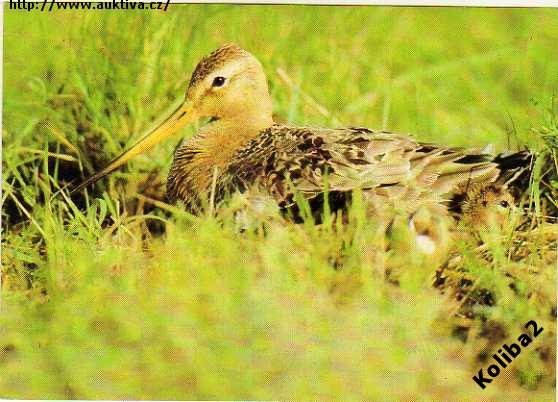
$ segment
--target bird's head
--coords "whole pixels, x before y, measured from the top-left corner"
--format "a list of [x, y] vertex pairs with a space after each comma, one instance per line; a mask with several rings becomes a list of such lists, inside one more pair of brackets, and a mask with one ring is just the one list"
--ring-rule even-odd
[[72, 192], [76, 192], [96, 182], [126, 163], [136, 156], [147, 151], [185, 126], [202, 118], [208, 118], [224, 122], [230, 122], [229, 126], [240, 125], [249, 126], [257, 130], [269, 127], [272, 123], [272, 107], [266, 77], [261, 64], [255, 57], [245, 50], [234, 44], [229, 44], [220, 47], [198, 63], [191, 77], [184, 100], [176, 110], [158, 126], [146, 135], [133, 146], [112, 161], [108, 165], [75, 188]]
[[465, 222], [477, 228], [485, 228], [491, 226], [504, 227], [506, 223], [510, 220], [510, 215], [516, 208], [514, 197], [506, 187], [500, 184], [478, 184], [470, 186], [462, 205], [463, 218]]
[[[192, 108], [189, 111], [194, 118], [205, 117], [221, 119], [254, 118], [253, 113], [271, 115], [271, 105], [267, 82], [261, 63], [252, 55], [248, 52], [234, 44], [230, 44], [221, 47], [199, 62], [192, 75], [186, 94], [186, 105]], [[245, 115], [250, 112], [250, 116]]]

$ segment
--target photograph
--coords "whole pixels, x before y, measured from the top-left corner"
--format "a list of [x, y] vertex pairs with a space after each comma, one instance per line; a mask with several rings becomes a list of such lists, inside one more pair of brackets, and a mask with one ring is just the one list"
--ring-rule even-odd
[[106, 1], [10, 0], [3, 3], [0, 339], [0, 398], [12, 400], [546, 401], [556, 401], [558, 216], [558, 8], [386, 5], [183, 3], [164, 1], [116, 0]]

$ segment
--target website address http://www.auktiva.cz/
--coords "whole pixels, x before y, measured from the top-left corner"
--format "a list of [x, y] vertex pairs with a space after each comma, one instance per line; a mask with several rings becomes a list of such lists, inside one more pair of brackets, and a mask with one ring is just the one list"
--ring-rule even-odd
[[23, 0], [9, 0], [9, 9], [32, 11], [33, 10], [43, 11], [64, 10], [152, 10], [161, 10], [166, 11], [170, 0], [162, 1], [145, 2], [141, 1], [118, 0], [94, 2], [78, 1], [68, 1], [46, 0], [35, 2]]

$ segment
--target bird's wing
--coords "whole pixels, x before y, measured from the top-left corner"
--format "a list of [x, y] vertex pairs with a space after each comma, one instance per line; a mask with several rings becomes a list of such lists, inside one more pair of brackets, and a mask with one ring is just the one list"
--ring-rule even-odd
[[294, 202], [294, 193], [299, 192], [307, 198], [312, 198], [325, 192], [349, 192], [357, 188], [390, 198], [412, 193], [414, 200], [422, 194], [443, 196], [467, 182], [494, 181], [498, 175], [497, 165], [491, 162], [490, 156], [475, 150], [442, 147], [419, 143], [404, 135], [369, 130], [364, 128], [329, 129], [297, 128], [276, 125], [264, 132], [236, 154], [226, 173], [234, 182], [234, 187], [248, 187], [256, 183], [266, 188], [281, 205], [288, 205]]

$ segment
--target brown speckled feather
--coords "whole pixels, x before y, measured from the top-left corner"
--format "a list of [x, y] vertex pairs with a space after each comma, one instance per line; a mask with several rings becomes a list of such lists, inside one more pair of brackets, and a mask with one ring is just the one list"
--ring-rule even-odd
[[[272, 197], [282, 209], [294, 205], [294, 193], [298, 190], [308, 201], [323, 196], [327, 182], [328, 192], [343, 203], [350, 199], [350, 193], [357, 188], [362, 190], [368, 195], [386, 200], [414, 202], [426, 199], [442, 201], [468, 183], [493, 182], [500, 176], [498, 165], [491, 161], [492, 157], [473, 150], [440, 147], [419, 143], [406, 136], [360, 128], [329, 129], [321, 128], [290, 127], [276, 124], [260, 133], [231, 155], [230, 161], [217, 173], [216, 201], [220, 201], [227, 194], [257, 190]], [[203, 171], [197, 173], [205, 175], [206, 191], [194, 191], [190, 175], [196, 172], [187, 166], [197, 157], [193, 144], [187, 144], [178, 151], [169, 178], [168, 192], [170, 200], [181, 199], [188, 207], [196, 206], [209, 194], [212, 172]]]

